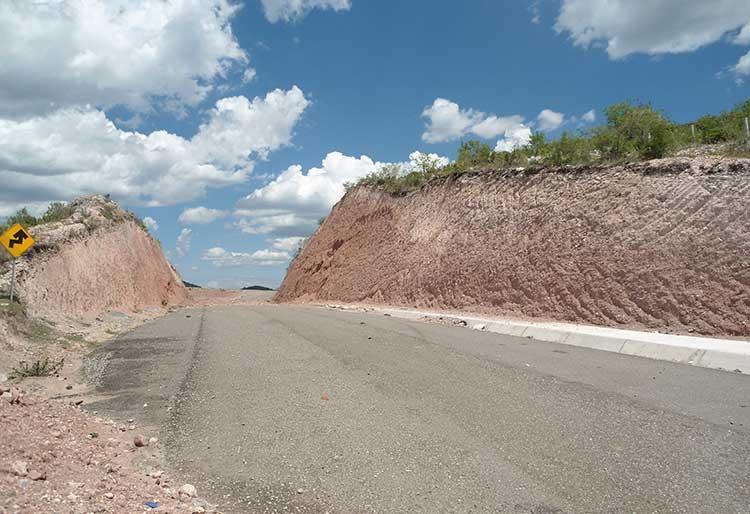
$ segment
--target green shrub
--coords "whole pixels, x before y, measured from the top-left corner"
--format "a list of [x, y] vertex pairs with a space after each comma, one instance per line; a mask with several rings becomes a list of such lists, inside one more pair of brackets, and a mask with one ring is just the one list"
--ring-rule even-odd
[[44, 377], [52, 375], [58, 372], [63, 367], [64, 359], [60, 359], [59, 361], [52, 361], [48, 358], [42, 360], [38, 360], [31, 364], [24, 362], [19, 363], [19, 367], [14, 367], [9, 374], [9, 378], [14, 379], [30, 377]]
[[590, 142], [587, 138], [580, 136], [576, 136], [565, 132], [560, 138], [547, 144], [546, 153], [543, 158], [543, 163], [548, 165], [559, 166], [581, 164], [586, 164], [590, 162], [592, 150]]
[[17, 223], [19, 223], [27, 227], [38, 225], [44, 223], [49, 223], [62, 220], [71, 216], [73, 211], [66, 203], [60, 202], [52, 202], [41, 217], [36, 217], [29, 213], [26, 207], [21, 209], [14, 214], [7, 217], [4, 223], [0, 224], [0, 231], [5, 231], [9, 227]]
[[457, 164], [469, 167], [493, 162], [494, 152], [490, 146], [477, 140], [471, 140], [462, 143], [458, 151], [458, 155], [456, 160]]
[[[507, 152], [496, 152], [487, 144], [478, 140], [463, 141], [459, 147], [456, 160], [444, 166], [436, 159], [423, 154], [413, 170], [407, 171], [396, 165], [384, 166], [353, 184], [346, 184], [347, 191], [358, 184], [370, 185], [395, 194], [417, 189], [433, 177], [457, 176], [472, 170], [504, 169], [514, 167], [523, 167], [533, 162], [549, 166], [582, 165], [593, 163], [613, 163], [629, 159], [636, 160], [661, 158], [672, 154], [677, 148], [694, 144], [690, 124], [677, 125], [650, 105], [628, 101], [611, 105], [605, 111], [607, 124], [579, 134], [564, 133], [555, 140], [548, 140], [544, 132], [533, 133], [527, 146]], [[724, 156], [742, 156], [749, 153], [744, 143], [744, 116], [750, 117], [750, 99], [730, 111], [714, 116], [705, 116], [696, 121], [696, 142], [708, 143], [727, 142], [720, 150]]]
[[12, 215], [7, 217], [3, 225], [3, 230], [5, 230], [9, 227], [17, 223], [19, 223], [27, 227], [36, 225], [40, 223], [39, 219], [29, 213], [27, 209], [24, 207]]
[[41, 223], [49, 223], [63, 220], [69, 218], [73, 213], [73, 209], [67, 204], [63, 202], [52, 202], [46, 211], [38, 221]]
[[605, 110], [607, 124], [594, 130], [591, 139], [593, 146], [605, 160], [619, 160], [628, 158], [641, 159], [647, 159], [663, 157], [676, 146], [675, 125], [663, 115], [647, 104], [634, 104], [630, 102], [622, 102], [609, 107]]

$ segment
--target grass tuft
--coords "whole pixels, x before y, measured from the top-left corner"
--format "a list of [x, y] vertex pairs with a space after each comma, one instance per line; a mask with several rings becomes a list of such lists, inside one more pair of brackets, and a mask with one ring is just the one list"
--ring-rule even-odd
[[50, 376], [58, 372], [62, 369], [64, 362], [64, 358], [57, 361], [46, 358], [43, 360], [38, 360], [31, 364], [24, 361], [20, 362], [18, 366], [13, 368], [9, 374], [9, 378], [14, 379], [20, 379], [30, 377], [45, 377]]

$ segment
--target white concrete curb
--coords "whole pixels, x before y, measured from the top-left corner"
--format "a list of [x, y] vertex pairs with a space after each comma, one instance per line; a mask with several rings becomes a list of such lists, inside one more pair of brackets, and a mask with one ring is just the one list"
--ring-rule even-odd
[[442, 318], [463, 320], [469, 328], [507, 335], [523, 337], [544, 341], [589, 348], [623, 354], [693, 365], [703, 367], [750, 374], [750, 340], [734, 340], [676, 335], [561, 323], [530, 322], [496, 318], [488, 318], [403, 309], [368, 307], [370, 309], [404, 319]]

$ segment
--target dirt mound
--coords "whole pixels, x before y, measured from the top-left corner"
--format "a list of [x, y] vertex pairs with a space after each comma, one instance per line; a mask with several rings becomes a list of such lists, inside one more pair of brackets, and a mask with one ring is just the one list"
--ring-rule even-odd
[[[184, 302], [187, 293], [178, 275], [166, 260], [158, 242], [151, 238], [133, 215], [121, 209], [106, 196], [90, 196], [71, 202], [72, 214], [67, 220], [31, 227], [30, 231], [37, 242], [33, 250], [17, 262], [18, 292], [30, 315], [54, 320], [64, 318], [90, 320], [108, 311], [137, 312], [150, 307], [164, 307]], [[6, 261], [1, 269], [5, 273], [0, 276], [0, 289], [9, 289], [9, 265]]]
[[694, 158], [661, 160], [606, 168], [570, 168], [477, 173], [431, 181], [419, 191], [398, 197], [366, 187], [355, 188], [342, 199], [291, 267], [277, 295], [275, 301], [330, 301], [387, 304], [425, 308], [463, 310], [493, 314], [715, 335], [750, 336], [750, 160]]

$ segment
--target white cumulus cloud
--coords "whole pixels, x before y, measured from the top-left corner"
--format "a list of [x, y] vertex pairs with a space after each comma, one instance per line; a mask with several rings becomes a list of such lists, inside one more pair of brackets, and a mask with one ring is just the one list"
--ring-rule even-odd
[[523, 123], [524, 119], [522, 116], [516, 115], [502, 117], [498, 117], [493, 115], [487, 117], [479, 123], [471, 127], [471, 132], [480, 137], [487, 139], [493, 138], [505, 133], [510, 129], [517, 127]]
[[101, 110], [72, 108], [23, 120], [0, 119], [0, 204], [13, 205], [21, 199], [26, 203], [66, 200], [78, 195], [101, 192], [111, 193], [118, 200], [154, 206], [176, 204], [202, 197], [207, 189], [239, 184], [245, 181], [253, 167], [254, 158], [265, 158], [270, 152], [290, 143], [294, 128], [308, 104], [301, 90], [294, 87], [288, 91], [276, 90], [251, 101], [244, 97], [226, 98], [217, 102], [208, 119], [190, 140], [162, 130], [148, 134], [119, 130]]
[[41, 114], [64, 107], [91, 105], [102, 108], [122, 105], [132, 110], [144, 112], [151, 109], [155, 100], [176, 111], [185, 105], [196, 105], [234, 66], [247, 64], [248, 57], [232, 33], [230, 22], [240, 6], [228, 0], [65, 0], [9, 0], [0, 4], [0, 116], [13, 117]]
[[[384, 164], [375, 161], [368, 156], [354, 157], [345, 155], [339, 152], [331, 152], [323, 159], [321, 167], [314, 167], [305, 172], [301, 165], [292, 165], [269, 184], [254, 191], [239, 201], [234, 214], [239, 218], [236, 224], [243, 232], [251, 234], [263, 234], [274, 233], [282, 235], [297, 236], [309, 234], [317, 227], [319, 219], [327, 215], [330, 210], [345, 194], [345, 183], [355, 182], [362, 177], [379, 169]], [[450, 160], [436, 154], [424, 154], [420, 152], [413, 152], [409, 157], [409, 161], [399, 163], [405, 172], [415, 169], [425, 157], [437, 165], [449, 164]]]
[[209, 224], [226, 216], [227, 212], [216, 209], [211, 209], [201, 206], [197, 207], [184, 209], [178, 218], [179, 223], [186, 225], [201, 224]]
[[464, 110], [456, 103], [443, 98], [437, 98], [432, 105], [424, 109], [422, 116], [427, 119], [427, 127], [421, 138], [427, 143], [440, 143], [460, 139], [474, 126], [479, 124], [486, 118], [483, 113], [470, 109]]
[[553, 111], [549, 109], [543, 109], [537, 117], [537, 129], [543, 131], [550, 131], [559, 128], [564, 122], [565, 117], [563, 113]]
[[250, 265], [273, 266], [280, 266], [286, 264], [291, 257], [288, 252], [265, 249], [256, 251], [252, 253], [234, 252], [228, 251], [221, 247], [214, 247], [205, 251], [201, 257], [201, 260], [211, 263], [214, 267], [238, 267]]
[[524, 125], [518, 125], [518, 126], [507, 129], [504, 135], [504, 138], [498, 141], [494, 151], [498, 152], [510, 152], [518, 148], [525, 146], [530, 142], [532, 133], [531, 129]]
[[345, 193], [344, 183], [353, 182], [377, 169], [377, 165], [371, 158], [364, 156], [359, 158], [347, 156], [339, 152], [331, 152], [325, 157], [320, 168], [312, 168], [305, 173], [301, 165], [291, 166], [265, 187], [256, 190], [238, 202], [235, 214], [241, 216], [238, 226], [246, 233], [269, 233], [274, 231], [289, 232], [293, 235], [310, 232], [316, 225], [318, 218], [326, 215], [330, 209]]
[[351, 0], [262, 0], [262, 4], [265, 15], [268, 20], [273, 23], [280, 21], [292, 21], [299, 20], [312, 10], [316, 8], [323, 9], [331, 9], [335, 11], [349, 10], [351, 7]]
[[159, 226], [157, 222], [154, 218], [148, 216], [143, 218], [143, 222], [147, 229], [152, 233], [158, 231]]
[[546, 108], [540, 112], [536, 119], [527, 123], [522, 115], [499, 116], [492, 114], [486, 114], [471, 108], [467, 109], [462, 108], [456, 103], [443, 98], [437, 98], [432, 104], [423, 111], [422, 115], [426, 120], [426, 129], [421, 138], [427, 143], [437, 143], [453, 141], [471, 135], [487, 139], [503, 136], [497, 143], [495, 151], [509, 151], [528, 144], [532, 133], [532, 128], [537, 130], [548, 131], [557, 129], [565, 123], [566, 119], [564, 114]]
[[[568, 34], [575, 45], [585, 48], [603, 45], [611, 59], [620, 59], [630, 54], [639, 53], [653, 55], [691, 52], [709, 44], [716, 42], [740, 29], [740, 33], [733, 36], [736, 44], [750, 44], [750, 3], [746, 0], [669, 0], [647, 1], [617, 0], [563, 0], [560, 12], [555, 25], [557, 32]], [[740, 74], [747, 71], [741, 60], [733, 69]]]
[[188, 228], [183, 228], [177, 238], [176, 243], [176, 253], [179, 258], [183, 258], [189, 254], [191, 246], [192, 234], [192, 230]]
[[278, 238], [269, 240], [273, 249], [290, 252], [296, 251], [302, 244], [306, 239], [303, 237], [288, 237], [286, 238]]
[[595, 110], [592, 109], [583, 114], [581, 118], [583, 121], [589, 123], [593, 123], [596, 119], [596, 114]]

